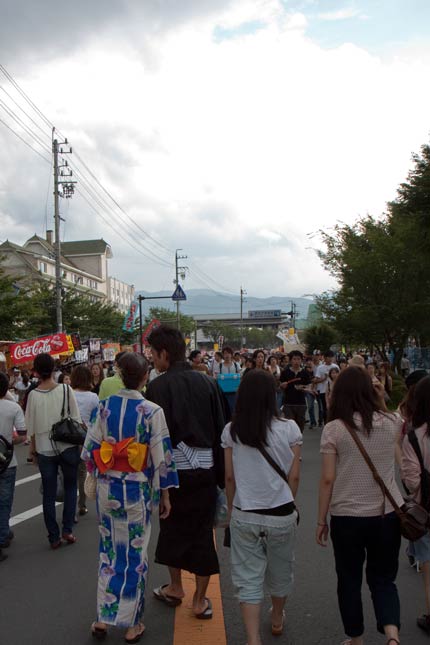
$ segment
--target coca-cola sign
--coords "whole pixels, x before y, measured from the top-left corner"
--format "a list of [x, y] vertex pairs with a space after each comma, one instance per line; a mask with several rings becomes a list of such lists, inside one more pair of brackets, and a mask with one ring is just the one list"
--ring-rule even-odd
[[17, 364], [29, 362], [32, 362], [37, 355], [43, 353], [47, 353], [51, 355], [56, 355], [69, 352], [66, 334], [62, 333], [58, 333], [56, 334], [42, 337], [20, 343], [12, 344], [10, 347], [10, 352], [12, 363]]

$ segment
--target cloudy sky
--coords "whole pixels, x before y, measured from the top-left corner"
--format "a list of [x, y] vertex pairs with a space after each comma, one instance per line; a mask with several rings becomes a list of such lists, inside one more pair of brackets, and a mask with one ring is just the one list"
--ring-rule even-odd
[[[63, 240], [103, 238], [113, 246], [112, 274], [145, 290], [166, 289], [172, 286], [174, 250], [181, 247], [190, 270], [183, 286], [238, 293], [242, 284], [252, 296], [315, 294], [333, 285], [314, 253], [319, 239], [311, 235], [323, 227], [326, 231], [338, 221], [351, 222], [368, 213], [379, 217], [411, 166], [411, 154], [430, 139], [430, 3], [426, 0], [111, 0], [65, 3], [0, 0], [0, 62], [45, 117], [44, 121], [0, 70], [0, 238], [20, 243], [52, 226], [53, 199], [49, 149], [52, 123], [71, 142], [74, 152], [69, 159], [78, 182], [73, 200], [62, 200]], [[5, 125], [29, 142], [43, 157], [30, 150]]]

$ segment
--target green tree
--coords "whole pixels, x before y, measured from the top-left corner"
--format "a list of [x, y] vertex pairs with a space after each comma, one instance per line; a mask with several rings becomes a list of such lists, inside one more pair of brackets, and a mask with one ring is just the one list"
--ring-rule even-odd
[[[63, 329], [70, 333], [79, 332], [82, 338], [94, 337], [126, 343], [134, 342], [135, 333], [123, 332], [122, 327], [125, 315], [109, 303], [97, 301], [93, 302], [88, 296], [81, 294], [77, 289], [69, 289], [64, 291], [62, 299]], [[25, 328], [27, 338], [52, 333], [57, 327], [55, 290], [45, 282], [41, 281], [35, 285], [27, 299], [26, 306], [27, 314]]]
[[307, 353], [311, 354], [316, 348], [323, 352], [329, 350], [336, 340], [336, 333], [332, 328], [332, 327], [325, 323], [319, 323], [321, 324], [309, 326], [304, 333], [304, 342], [306, 346]]
[[14, 279], [6, 274], [4, 270], [0, 266], [0, 340], [16, 340], [21, 337], [22, 331], [26, 318], [26, 290], [17, 287]]
[[379, 220], [369, 216], [352, 225], [338, 224], [332, 233], [321, 232], [326, 249], [319, 254], [324, 266], [338, 282], [339, 289], [322, 295], [316, 300], [325, 317], [339, 332], [342, 343], [372, 345], [383, 353], [387, 347], [395, 352], [395, 362], [399, 363], [404, 348], [411, 336], [422, 343], [430, 339], [430, 146], [422, 147], [421, 154], [413, 156], [414, 166], [406, 181], [399, 186], [397, 199], [388, 205], [388, 212]]
[[203, 333], [215, 343], [218, 343], [220, 337], [223, 337], [223, 345], [231, 345], [235, 348], [240, 347], [241, 341], [239, 328], [228, 324], [223, 321], [219, 321], [213, 320], [202, 327]]
[[[177, 316], [175, 312], [163, 307], [151, 307], [148, 314], [144, 317], [144, 329], [154, 319], [158, 319], [162, 323], [170, 326], [176, 328], [177, 324]], [[181, 332], [185, 335], [189, 335], [194, 332], [195, 322], [193, 317], [180, 313], [180, 326]]]
[[244, 332], [246, 346], [252, 348], [273, 348], [280, 345], [281, 342], [276, 336], [278, 330], [276, 330], [265, 328], [261, 329], [256, 327], [246, 329]]

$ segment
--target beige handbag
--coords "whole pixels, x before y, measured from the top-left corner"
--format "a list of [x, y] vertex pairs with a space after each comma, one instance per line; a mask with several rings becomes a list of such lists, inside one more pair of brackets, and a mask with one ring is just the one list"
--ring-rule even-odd
[[93, 475], [87, 472], [86, 478], [84, 484], [84, 492], [88, 499], [92, 500], [96, 500], [97, 486], [97, 478]]

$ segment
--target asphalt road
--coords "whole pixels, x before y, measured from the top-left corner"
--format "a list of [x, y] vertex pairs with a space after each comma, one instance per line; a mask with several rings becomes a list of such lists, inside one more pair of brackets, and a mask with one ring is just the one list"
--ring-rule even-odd
[[[54, 552], [49, 549], [41, 513], [27, 519], [20, 517], [23, 512], [40, 507], [39, 478], [16, 486], [13, 516], [19, 522], [13, 527], [16, 538], [8, 550], [9, 558], [0, 565], [0, 643], [10, 645], [82, 645], [92, 642], [89, 627], [95, 616], [98, 534], [94, 502], [89, 502], [89, 512], [76, 526], [77, 543]], [[270, 636], [269, 604], [267, 598], [264, 606], [262, 632], [264, 644], [279, 643], [293, 645], [336, 645], [344, 638], [337, 607], [335, 570], [331, 547], [324, 549], [316, 545], [314, 538], [319, 470], [318, 446], [320, 430], [306, 430], [298, 503], [301, 511], [301, 521], [296, 556], [296, 587], [287, 607], [287, 631], [280, 639]], [[410, 568], [404, 553], [405, 543], [402, 547], [398, 580], [402, 611], [402, 643], [413, 645], [428, 643], [428, 638], [415, 625], [416, 616], [423, 612], [424, 600], [422, 576]], [[143, 642], [160, 645], [172, 645], [174, 631], [174, 611], [152, 598], [151, 589], [167, 581], [165, 568], [150, 564], [145, 621], [147, 629]], [[229, 550], [220, 545], [221, 581], [225, 626], [228, 645], [244, 645], [246, 641], [235, 591], [231, 584], [229, 572]], [[364, 597], [367, 645], [382, 644], [386, 641], [377, 633], [368, 589], [364, 587]], [[25, 462], [27, 447], [17, 447], [19, 464], [17, 480], [21, 481], [37, 474], [37, 470]], [[123, 632], [114, 629], [109, 633], [108, 644], [123, 643]], [[154, 522], [150, 553], [151, 562], [158, 527]], [[217, 542], [222, 545], [222, 532], [218, 532]], [[192, 644], [188, 640], [174, 645]]]

